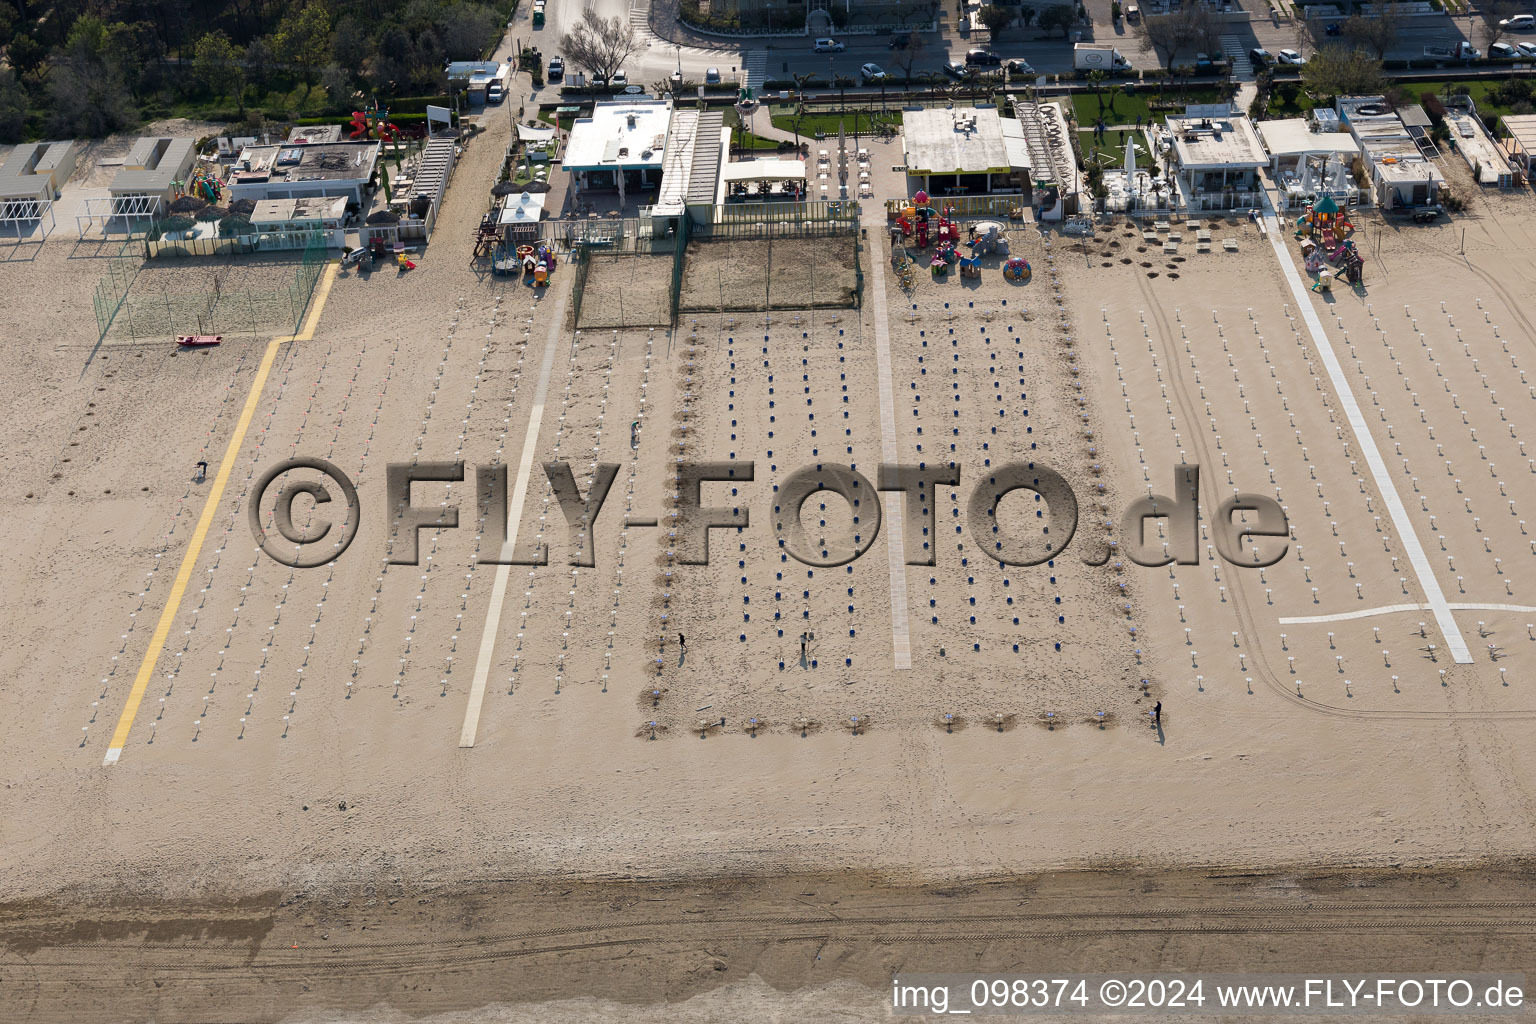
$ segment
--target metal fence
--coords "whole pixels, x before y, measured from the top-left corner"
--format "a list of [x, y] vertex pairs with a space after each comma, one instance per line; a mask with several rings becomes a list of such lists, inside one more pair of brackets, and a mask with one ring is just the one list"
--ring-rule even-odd
[[[289, 334], [297, 332], [329, 254], [323, 232], [315, 232], [282, 284], [272, 288], [224, 288], [220, 270], [241, 265], [237, 261], [209, 262], [200, 266], [189, 262], [189, 274], [195, 273], [201, 286], [189, 289], [150, 291], [141, 286], [140, 271], [147, 261], [126, 255], [113, 259], [97, 287], [95, 305], [100, 337], [105, 339], [115, 326], [118, 335], [128, 340], [198, 334]], [[179, 253], [189, 261], [199, 258], [194, 253]]]
[[149, 259], [168, 257], [178, 258], [228, 256], [287, 250], [307, 250], [318, 242], [322, 250], [329, 245], [331, 232], [326, 230], [290, 232], [267, 232], [219, 238], [202, 237], [179, 239], [146, 239], [144, 243], [144, 258]]
[[858, 230], [861, 208], [858, 202], [850, 200], [799, 202], [741, 203], [713, 206], [701, 223], [693, 225], [692, 233], [694, 238], [723, 240], [798, 237], [823, 237], [854, 233]]

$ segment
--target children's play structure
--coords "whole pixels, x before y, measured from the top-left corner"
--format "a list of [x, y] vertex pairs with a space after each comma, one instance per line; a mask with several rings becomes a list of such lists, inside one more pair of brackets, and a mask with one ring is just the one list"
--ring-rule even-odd
[[932, 239], [940, 248], [952, 248], [958, 241], [958, 224], [954, 222], [952, 208], [941, 214], [932, 207], [927, 192], [919, 190], [913, 198], [913, 204], [904, 208], [897, 221], [903, 237], [913, 237], [918, 248], [926, 248]]
[[350, 124], [353, 129], [349, 137], [354, 140], [369, 138], [374, 138], [390, 142], [397, 141], [401, 135], [400, 128], [388, 120], [388, 110], [375, 102], [370, 109], [353, 112]]
[[185, 185], [185, 194], [193, 195], [214, 204], [219, 202], [222, 192], [222, 187], [211, 167], [199, 164], [193, 171], [191, 176]]
[[1351, 237], [1354, 231], [1353, 225], [1330, 197], [1325, 196], [1309, 207], [1296, 223], [1295, 238], [1299, 239], [1305, 267], [1308, 273], [1317, 275], [1312, 291], [1330, 292], [1334, 276], [1341, 276], [1354, 287], [1362, 284], [1364, 263]]
[[1032, 276], [1032, 270], [1027, 260], [1022, 257], [1015, 256], [1006, 261], [1003, 268], [1003, 273], [1005, 280], [1021, 283], [1028, 283]]
[[505, 245], [498, 246], [492, 258], [493, 274], [508, 274], [521, 272], [523, 279], [532, 283], [534, 287], [545, 287], [548, 283], [549, 277], [554, 271], [558, 261], [553, 248], [547, 243], [542, 241], [536, 244], [520, 244], [510, 253]]

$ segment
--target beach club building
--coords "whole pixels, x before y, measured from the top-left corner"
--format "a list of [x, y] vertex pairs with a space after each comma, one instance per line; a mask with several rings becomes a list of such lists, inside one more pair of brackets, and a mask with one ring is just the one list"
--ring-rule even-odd
[[1267, 166], [1270, 160], [1250, 120], [1245, 116], [1232, 113], [1225, 103], [1207, 107], [1188, 106], [1184, 116], [1167, 118], [1166, 122], [1180, 204], [1190, 211], [1249, 209], [1260, 205], [1259, 171]]
[[1382, 96], [1339, 97], [1335, 106], [1339, 117], [1359, 145], [1375, 203], [1384, 209], [1428, 205], [1437, 202], [1439, 189], [1446, 179], [1421, 149], [1421, 140], [1427, 140], [1427, 132], [1417, 124], [1412, 132]]
[[934, 196], [1027, 192], [1030, 169], [1030, 151], [1020, 119], [1004, 116], [993, 107], [911, 108], [903, 111], [903, 150], [909, 190], [923, 189]]
[[341, 197], [363, 207], [363, 193], [377, 166], [382, 144], [376, 140], [312, 144], [280, 144], [245, 147], [229, 169], [224, 183], [233, 199], [263, 200], [314, 197]]
[[640, 98], [596, 102], [591, 117], [579, 118], [572, 125], [563, 160], [564, 169], [571, 173], [579, 190], [618, 191], [622, 203], [627, 193], [657, 187], [662, 181], [666, 141], [672, 116], [671, 101]]

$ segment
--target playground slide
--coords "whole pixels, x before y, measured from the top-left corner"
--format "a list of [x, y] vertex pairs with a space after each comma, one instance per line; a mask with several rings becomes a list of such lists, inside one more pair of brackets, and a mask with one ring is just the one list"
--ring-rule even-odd
[[356, 140], [366, 137], [369, 127], [366, 121], [364, 113], [359, 111], [354, 111], [352, 117], [351, 125], [354, 130], [350, 134], [349, 139]]

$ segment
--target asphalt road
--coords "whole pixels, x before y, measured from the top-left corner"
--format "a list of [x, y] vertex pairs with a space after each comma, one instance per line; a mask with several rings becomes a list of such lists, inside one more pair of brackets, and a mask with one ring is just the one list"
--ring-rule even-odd
[[[750, 66], [760, 73], [754, 83], [801, 73], [858, 77], [861, 64], [872, 62], [891, 72], [898, 68], [887, 36], [843, 37], [847, 50], [836, 54], [815, 54], [810, 37], [707, 40], [693, 35], [694, 45], [679, 45], [659, 37], [652, 27], [653, 21], [668, 35], [679, 35], [671, 24], [672, 8], [651, 10], [651, 0], [587, 0], [601, 16], [627, 19], [641, 36], [642, 46], [625, 67], [631, 83], [646, 86], [663, 80], [679, 68], [691, 80], [701, 81], [708, 68], [718, 68], [726, 81], [736, 80]], [[991, 45], [947, 31], [923, 35], [923, 52], [913, 69], [938, 71], [947, 60], [960, 59], [973, 46], [986, 45], [1005, 57], [1026, 59], [1038, 73], [1049, 74], [1072, 71], [1072, 44], [1063, 40], [1017, 41], [1008, 33]], [[1424, 47], [1470, 39], [1479, 49], [1487, 49], [1481, 18], [1441, 16], [1406, 18], [1399, 42], [1388, 52], [1388, 59], [1421, 58]], [[1297, 25], [1256, 18], [1246, 25], [1235, 25], [1232, 33], [1245, 49], [1260, 45], [1272, 52], [1289, 47], [1312, 53], [1315, 44]], [[1142, 50], [1140, 32], [1108, 25], [1108, 0], [1088, 4], [1097, 24], [1084, 38], [1114, 43], [1135, 66], [1150, 67], [1157, 63], [1155, 56]], [[574, 0], [549, 0], [546, 26], [530, 32], [534, 43], [548, 56], [560, 52], [560, 37], [580, 19], [585, 5]], [[1536, 32], [1507, 34], [1506, 42], [1536, 41]]]

